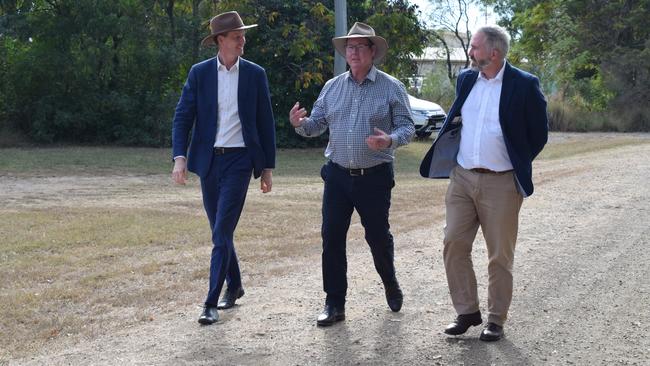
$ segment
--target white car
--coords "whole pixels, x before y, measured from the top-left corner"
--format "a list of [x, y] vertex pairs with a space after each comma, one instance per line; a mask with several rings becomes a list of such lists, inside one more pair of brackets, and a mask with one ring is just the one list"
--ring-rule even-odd
[[416, 98], [408, 94], [413, 119], [415, 126], [417, 137], [429, 137], [433, 131], [439, 130], [442, 126], [446, 117], [446, 113], [438, 104], [425, 100]]

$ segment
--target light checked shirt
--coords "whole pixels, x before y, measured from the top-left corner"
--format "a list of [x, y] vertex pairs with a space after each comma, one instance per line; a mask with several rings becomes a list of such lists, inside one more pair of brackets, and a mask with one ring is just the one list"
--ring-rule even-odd
[[[329, 129], [329, 142], [325, 152], [325, 157], [337, 164], [352, 169], [371, 167], [394, 160], [394, 150], [410, 141], [415, 132], [410, 106], [404, 85], [398, 80], [372, 66], [365, 79], [360, 84], [356, 82], [349, 71], [331, 79], [326, 83], [312, 109], [310, 117], [305, 119], [300, 127], [295, 129], [298, 134], [307, 137], [317, 136]], [[375, 127], [389, 134], [392, 140], [391, 146], [380, 151], [371, 150], [366, 143], [367, 137], [373, 134]]]
[[506, 147], [500, 123], [499, 112], [500, 98], [505, 67], [505, 63], [494, 79], [487, 79], [481, 71], [474, 85], [461, 109], [462, 120], [461, 137], [457, 161], [459, 165], [466, 169], [484, 168], [499, 172], [513, 169]]

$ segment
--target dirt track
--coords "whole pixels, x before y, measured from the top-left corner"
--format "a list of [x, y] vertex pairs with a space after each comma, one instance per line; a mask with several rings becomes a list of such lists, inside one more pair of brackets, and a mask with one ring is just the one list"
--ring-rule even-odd
[[[473, 328], [463, 337], [449, 338], [439, 333], [455, 315], [450, 304], [441, 256], [442, 221], [435, 221], [428, 227], [408, 232], [396, 232], [396, 261], [399, 278], [405, 293], [405, 302], [401, 313], [392, 313], [385, 304], [382, 287], [374, 270], [368, 248], [358, 237], [351, 241], [348, 248], [349, 290], [345, 321], [327, 329], [316, 328], [315, 317], [322, 306], [320, 259], [317, 254], [294, 262], [287, 258], [288, 273], [265, 279], [247, 280], [246, 294], [235, 308], [221, 313], [221, 320], [215, 326], [201, 327], [195, 322], [200, 309], [194, 306], [178, 309], [141, 326], [129, 328], [78, 344], [62, 341], [52, 343], [31, 359], [13, 360], [9, 364], [177, 365], [184, 364], [304, 365], [308, 364], [375, 365], [381, 364], [444, 365], [565, 365], [650, 364], [650, 185], [650, 143], [597, 152], [561, 160], [539, 161], [535, 166], [536, 193], [524, 201], [515, 264], [515, 293], [504, 340], [491, 345], [478, 341], [479, 327]], [[486, 299], [486, 257], [483, 241], [475, 243], [474, 257], [481, 299]]]

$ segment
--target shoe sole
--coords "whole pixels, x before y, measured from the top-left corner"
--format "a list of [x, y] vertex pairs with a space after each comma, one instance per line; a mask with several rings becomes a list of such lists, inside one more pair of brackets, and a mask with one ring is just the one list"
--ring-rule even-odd
[[215, 320], [211, 320], [204, 318], [199, 318], [198, 323], [199, 323], [203, 325], [210, 325], [215, 323], [217, 321]]
[[485, 336], [481, 333], [480, 337], [479, 335], [479, 340], [486, 342], [494, 342], [500, 340], [502, 337], [503, 339], [504, 334], [501, 334], [503, 335], [497, 337]]
[[339, 315], [334, 318], [334, 320], [330, 321], [318, 321], [317, 319], [317, 326], [323, 326], [321, 327], [330, 326], [334, 324], [334, 323], [339, 322], [345, 320], [345, 315]]
[[474, 323], [473, 323], [468, 326], [464, 331], [456, 333], [451, 333], [446, 330], [444, 332], [445, 334], [454, 336], [459, 335], [461, 335], [467, 332], [468, 329], [473, 326], [477, 326], [482, 324], [482, 321]]

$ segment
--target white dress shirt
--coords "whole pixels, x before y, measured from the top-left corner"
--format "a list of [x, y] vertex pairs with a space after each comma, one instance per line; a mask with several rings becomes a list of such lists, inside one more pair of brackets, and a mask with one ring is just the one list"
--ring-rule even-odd
[[238, 101], [239, 57], [233, 66], [228, 70], [219, 60], [217, 55], [218, 79], [218, 90], [217, 103], [218, 107], [217, 128], [217, 132], [214, 147], [245, 147], [242, 131], [241, 123], [238, 112]]
[[499, 172], [513, 169], [505, 144], [499, 118], [499, 106], [505, 63], [494, 79], [487, 79], [480, 71], [478, 78], [461, 109], [462, 121], [461, 136], [459, 152], [457, 156], [457, 163], [465, 169], [483, 168]]

